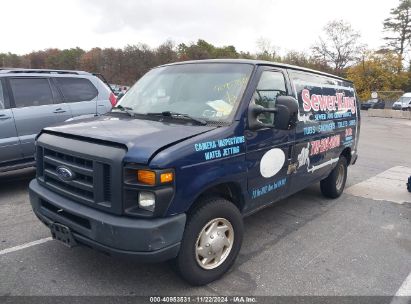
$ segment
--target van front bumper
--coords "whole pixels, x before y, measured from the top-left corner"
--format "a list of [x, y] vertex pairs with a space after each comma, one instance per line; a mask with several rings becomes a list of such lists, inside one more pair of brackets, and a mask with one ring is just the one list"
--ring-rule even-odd
[[32, 180], [29, 185], [30, 199], [33, 210], [37, 217], [48, 227], [53, 223], [59, 223], [69, 228], [76, 242], [85, 245], [114, 256], [131, 257], [143, 262], [161, 262], [176, 257], [179, 251], [186, 220], [186, 214], [181, 214], [164, 218], [140, 219], [114, 215], [77, 203], [51, 191], [39, 184], [37, 180]]

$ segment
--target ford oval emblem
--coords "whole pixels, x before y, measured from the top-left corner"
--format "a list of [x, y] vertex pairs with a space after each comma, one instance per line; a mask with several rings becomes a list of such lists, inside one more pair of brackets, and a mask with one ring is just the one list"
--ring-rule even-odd
[[56, 173], [59, 179], [63, 181], [69, 181], [73, 180], [75, 176], [74, 172], [73, 172], [68, 168], [64, 166], [60, 166], [56, 168]]

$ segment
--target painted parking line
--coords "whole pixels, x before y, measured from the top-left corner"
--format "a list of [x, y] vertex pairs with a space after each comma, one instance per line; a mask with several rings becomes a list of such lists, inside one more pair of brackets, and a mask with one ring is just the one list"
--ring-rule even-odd
[[48, 237], [46, 238], [41, 239], [31, 242], [27, 243], [13, 247], [1, 250], [0, 251], [0, 255], [2, 255], [17, 251], [34, 246], [47, 242], [53, 239], [51, 238], [53, 237]]
[[396, 296], [406, 296], [411, 297], [411, 273], [410, 273], [403, 283], [399, 289], [396, 294]]
[[400, 288], [399, 288], [390, 304], [407, 304], [411, 303], [411, 272], [404, 281]]

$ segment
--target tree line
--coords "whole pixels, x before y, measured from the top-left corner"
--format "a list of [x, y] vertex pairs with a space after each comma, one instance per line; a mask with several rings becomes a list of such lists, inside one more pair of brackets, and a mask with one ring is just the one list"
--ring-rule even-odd
[[80, 48], [60, 49], [55, 48], [32, 52], [24, 55], [19, 55], [11, 53], [0, 53], [0, 67], [13, 67], [18, 68], [83, 70], [93, 72], [102, 73], [110, 83], [131, 85], [151, 68], [163, 64], [179, 61], [218, 58], [240, 58], [273, 61], [305, 67], [330, 73], [345, 77], [353, 81], [361, 99], [368, 99], [372, 91], [411, 91], [411, 60], [408, 56], [411, 42], [411, 0], [400, 0], [399, 5], [391, 10], [388, 17], [383, 23], [383, 38], [386, 43], [377, 50], [370, 50], [362, 43], [361, 36], [350, 24], [342, 20], [335, 20], [326, 24], [321, 35], [308, 51], [304, 52], [296, 51], [289, 51], [282, 55], [269, 39], [257, 39], [257, 51], [253, 53], [239, 51], [232, 45], [216, 46], [200, 38], [197, 42], [175, 44], [173, 41], [167, 41], [155, 48], [142, 43], [127, 46], [123, 48], [94, 48], [87, 51]]
[[182, 43], [177, 45], [171, 41], [167, 41], [156, 48], [151, 48], [145, 44], [128, 45], [122, 49], [116, 48], [94, 48], [88, 51], [79, 48], [63, 49], [48, 49], [29, 53], [21, 56], [10, 53], [0, 53], [0, 67], [15, 67], [19, 68], [84, 70], [103, 74], [110, 83], [129, 85], [133, 83], [153, 67], [163, 64], [179, 61], [224, 58], [237, 58], [256, 59], [282, 62], [332, 72], [332, 69], [325, 64], [302, 52], [291, 51], [284, 56], [278, 55], [274, 46], [267, 47], [268, 43], [261, 38], [258, 42], [261, 50], [254, 54], [247, 52], [238, 52], [233, 45], [218, 47], [200, 38], [197, 42], [188, 44]]

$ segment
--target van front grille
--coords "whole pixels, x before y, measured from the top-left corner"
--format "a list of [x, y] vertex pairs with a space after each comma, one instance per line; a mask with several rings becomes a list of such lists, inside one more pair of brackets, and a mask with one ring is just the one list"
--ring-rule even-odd
[[[37, 148], [42, 150], [37, 152], [37, 163], [41, 163], [38, 167], [39, 172], [38, 176], [45, 186], [51, 190], [59, 194], [77, 202], [97, 207], [107, 208], [111, 208], [111, 169], [110, 165], [92, 159], [92, 157], [81, 157], [39, 146]], [[57, 172], [59, 168], [65, 168], [72, 172], [73, 176], [68, 180], [62, 179]]]

